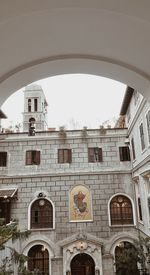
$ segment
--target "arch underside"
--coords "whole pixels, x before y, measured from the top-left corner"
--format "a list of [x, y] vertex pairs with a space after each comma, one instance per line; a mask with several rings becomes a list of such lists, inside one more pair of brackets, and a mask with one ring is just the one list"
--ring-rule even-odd
[[[150, 99], [150, 94], [149, 90], [150, 84], [150, 73], [149, 51], [150, 39], [149, 35], [150, 29], [149, 19], [150, 3], [144, 3], [134, 0], [132, 4], [128, 1], [120, 6], [117, 0], [113, 1], [108, 0], [104, 1], [89, 1], [81, 0], [80, 3], [68, 3], [64, 0], [51, 1], [42, 1], [31, 0], [30, 5], [26, 3], [25, 7], [21, 5], [19, 0], [15, 0], [15, 6], [7, 1], [1, 6], [0, 15], [0, 32], [1, 38], [0, 57], [1, 61], [0, 76], [0, 105], [14, 92], [24, 86], [34, 81], [51, 76], [62, 74], [75, 73], [82, 73], [99, 75], [114, 79], [133, 87], [143, 94], [146, 98]], [[13, 8], [17, 5], [17, 9]]]

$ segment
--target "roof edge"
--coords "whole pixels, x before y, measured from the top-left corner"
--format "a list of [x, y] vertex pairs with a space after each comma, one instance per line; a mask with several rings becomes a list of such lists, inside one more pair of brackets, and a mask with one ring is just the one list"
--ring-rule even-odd
[[125, 115], [127, 111], [129, 105], [132, 97], [133, 95], [134, 89], [128, 86], [126, 89], [122, 104], [121, 108], [120, 113], [121, 116]]

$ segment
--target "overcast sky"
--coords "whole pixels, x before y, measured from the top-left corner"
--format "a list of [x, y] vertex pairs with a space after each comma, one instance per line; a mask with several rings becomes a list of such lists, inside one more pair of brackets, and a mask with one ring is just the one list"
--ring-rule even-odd
[[[97, 76], [89, 75], [71, 74], [73, 75], [64, 75], [52, 77], [35, 82], [41, 85], [45, 94], [48, 104], [48, 127], [56, 127], [57, 129], [61, 126], [64, 126], [68, 129], [81, 128], [85, 126], [89, 128], [97, 128], [105, 122], [109, 120], [113, 121], [118, 118], [121, 107], [122, 102], [126, 87], [125, 85], [119, 82], [109, 79]], [[15, 93], [3, 104], [2, 109], [9, 119], [3, 121], [3, 127], [7, 127], [12, 124], [22, 123], [23, 101], [23, 94], [22, 89]]]

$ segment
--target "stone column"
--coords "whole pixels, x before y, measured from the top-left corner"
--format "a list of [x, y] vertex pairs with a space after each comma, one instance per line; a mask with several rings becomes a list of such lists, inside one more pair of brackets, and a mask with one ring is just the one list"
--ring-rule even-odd
[[112, 255], [110, 254], [104, 254], [102, 258], [103, 268], [103, 275], [113, 275], [115, 274], [114, 269], [114, 260]]

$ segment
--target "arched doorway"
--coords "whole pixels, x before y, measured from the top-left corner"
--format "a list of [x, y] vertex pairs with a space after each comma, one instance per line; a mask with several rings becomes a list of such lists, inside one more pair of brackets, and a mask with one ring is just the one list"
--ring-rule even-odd
[[95, 265], [94, 261], [91, 256], [85, 253], [82, 253], [77, 255], [72, 259], [71, 264], [71, 275], [95, 275]]
[[29, 258], [28, 263], [28, 269], [31, 271], [39, 271], [39, 274], [44, 275], [49, 275], [49, 254], [47, 249], [42, 245], [35, 245], [29, 250], [28, 255]]
[[140, 274], [137, 263], [138, 259], [138, 254], [134, 245], [129, 242], [125, 241], [123, 242], [121, 242], [116, 246], [115, 251], [116, 272], [116, 275], [130, 275], [128, 274], [140, 275]]

